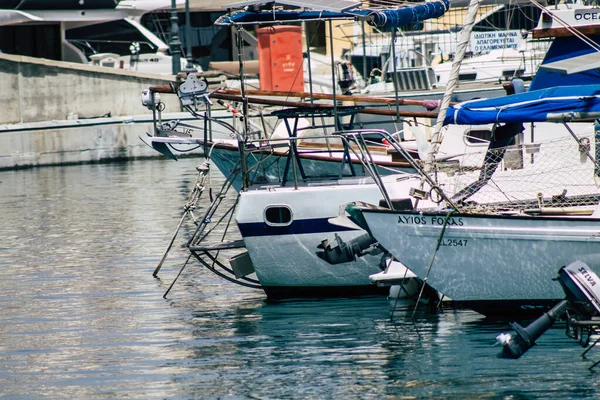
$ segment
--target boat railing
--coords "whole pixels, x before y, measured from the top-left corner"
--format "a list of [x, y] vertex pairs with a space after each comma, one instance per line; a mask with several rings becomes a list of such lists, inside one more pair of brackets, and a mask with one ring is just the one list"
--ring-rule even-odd
[[[210, 124], [222, 124], [236, 136], [238, 148], [243, 150], [242, 161], [242, 189], [255, 184], [274, 184], [285, 186], [293, 183], [295, 188], [317, 180], [326, 181], [352, 176], [370, 175], [379, 186], [386, 201], [392, 203], [382, 182], [381, 159], [374, 156], [379, 151], [388, 155], [393, 151], [405, 160], [403, 165], [396, 163], [398, 167], [410, 168], [420, 175], [430, 197], [435, 193], [436, 201], [466, 212], [503, 212], [513, 204], [524, 213], [522, 201], [537, 200], [537, 193], [544, 193], [536, 208], [584, 205], [577, 196], [594, 193], [588, 166], [580, 161], [581, 173], [576, 176], [565, 176], [564, 167], [570, 165], [566, 159], [567, 155], [582, 159], [593, 159], [583, 142], [592, 144], [594, 136], [579, 138], [574, 149], [573, 140], [569, 136], [553, 143], [545, 142], [540, 153], [535, 153], [535, 164], [522, 166], [529, 157], [530, 146], [494, 148], [454, 157], [445, 170], [440, 167], [440, 159], [418, 161], [415, 154], [410, 152], [398, 136], [381, 129], [354, 129], [353, 117], [366, 108], [359, 106], [339, 106], [335, 111], [331, 106], [319, 107], [293, 107], [275, 111], [272, 115], [281, 121], [283, 137], [276, 138], [252, 135], [252, 131], [237, 129], [224, 121], [210, 118], [210, 104], [206, 104], [209, 118], [204, 118], [204, 140], [186, 142], [185, 132], [173, 139], [174, 143], [201, 144], [210, 140], [205, 136], [212, 132]], [[206, 89], [202, 91], [187, 91], [184, 82], [177, 91], [186, 109], [196, 116], [203, 116], [196, 109], [210, 94]], [[157, 115], [155, 133], [168, 140], [178, 132], [160, 118], [161, 107], [148, 95], [149, 108]], [[336, 163], [328, 163], [328, 169], [305, 169], [309, 157], [321, 165], [336, 158]], [[319, 127], [310, 123], [314, 117], [316, 121], [326, 117], [328, 128], [317, 134]], [[526, 188], [523, 183], [533, 172], [538, 178]], [[302, 118], [310, 124], [301, 128], [298, 122]], [[194, 124], [178, 123], [180, 129]], [[330, 128], [336, 128], [338, 132], [328, 133]], [[568, 195], [561, 195], [566, 188]]]
[[[284, 187], [291, 182], [296, 189], [301, 183], [307, 183], [312, 181], [337, 180], [347, 177], [354, 177], [371, 175], [366, 168], [370, 168], [360, 158], [360, 152], [358, 144], [344, 140], [341, 136], [333, 134], [308, 134], [300, 137], [294, 136], [279, 138], [246, 139], [244, 149], [248, 165], [247, 173], [250, 177], [256, 175], [260, 169], [281, 162], [281, 167], [276, 178], [271, 177], [270, 183], [276, 183]], [[366, 139], [360, 144], [368, 147], [369, 154], [388, 155], [390, 149], [385, 144]], [[306, 160], [320, 160], [330, 165], [330, 167], [321, 166], [316, 172], [314, 168], [306, 169]], [[405, 169], [402, 164], [389, 162], [389, 170], [396, 173], [400, 173]], [[248, 179], [249, 184], [262, 181], [260, 179]], [[358, 166], [364, 166], [361, 170]]]
[[437, 192], [438, 196], [448, 204], [453, 205], [452, 201], [429, 175], [425, 170], [422, 164], [418, 162], [408, 150], [401, 144], [396, 135], [393, 135], [384, 130], [370, 129], [360, 129], [335, 133], [348, 143], [349, 148], [355, 150], [350, 144], [354, 143], [357, 149], [356, 156], [378, 186], [383, 197], [389, 208], [393, 209], [392, 200], [389, 195], [381, 175], [376, 167], [376, 164], [368, 146], [366, 136], [379, 136], [386, 142], [396, 151], [403, 156], [411, 167], [431, 186], [432, 190]]

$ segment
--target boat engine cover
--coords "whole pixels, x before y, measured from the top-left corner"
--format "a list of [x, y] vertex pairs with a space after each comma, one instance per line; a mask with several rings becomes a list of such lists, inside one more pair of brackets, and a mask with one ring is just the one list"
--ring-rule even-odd
[[560, 269], [558, 279], [572, 306], [586, 317], [600, 316], [600, 278], [591, 269], [588, 265], [578, 260]]

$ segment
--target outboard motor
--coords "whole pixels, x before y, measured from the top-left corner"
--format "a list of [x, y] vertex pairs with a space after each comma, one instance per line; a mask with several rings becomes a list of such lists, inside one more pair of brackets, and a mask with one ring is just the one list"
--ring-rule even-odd
[[600, 278], [586, 264], [580, 261], [576, 261], [560, 269], [558, 279], [566, 294], [568, 300], [571, 306], [577, 314], [586, 319], [589, 319], [596, 316], [600, 316]]
[[546, 313], [525, 328], [516, 323], [510, 323], [511, 327], [515, 330], [514, 334], [503, 333], [497, 336], [497, 342], [504, 346], [498, 357], [517, 359], [535, 345], [535, 340], [550, 328], [556, 320], [560, 318], [567, 310], [571, 310], [581, 319], [589, 319], [600, 315], [600, 279], [584, 262], [576, 261], [559, 269], [557, 280], [561, 285], [567, 297]]
[[367, 233], [346, 242], [340, 238], [336, 233], [335, 236], [335, 243], [333, 244], [326, 239], [317, 247], [324, 250], [316, 252], [317, 256], [329, 263], [329, 264], [334, 265], [342, 263], [355, 261], [357, 257], [367, 254], [377, 254], [382, 252], [378, 247], [376, 241]]

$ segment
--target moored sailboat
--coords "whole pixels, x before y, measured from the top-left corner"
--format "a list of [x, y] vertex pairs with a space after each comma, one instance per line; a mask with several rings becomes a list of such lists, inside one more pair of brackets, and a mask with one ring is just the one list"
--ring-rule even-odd
[[[573, 123], [569, 121], [594, 119], [600, 116], [600, 85], [590, 85], [549, 89], [511, 96], [501, 99], [475, 101], [449, 109], [446, 122], [493, 123], [497, 125], [496, 134], [487, 151], [480, 170], [449, 174], [439, 171], [422, 184], [416, 180], [413, 184], [423, 193], [429, 193], [438, 198], [439, 206], [413, 209], [414, 202], [408, 202], [408, 207], [394, 209], [364, 205], [351, 205], [345, 209], [356, 222], [370, 233], [378, 245], [407, 266], [434, 288], [452, 298], [454, 302], [488, 315], [521, 312], [554, 304], [562, 297], [560, 286], [552, 280], [559, 268], [577, 260], [593, 265], [600, 263], [600, 244], [598, 235], [600, 191], [597, 184], [600, 168], [592, 154], [597, 154], [597, 131], [590, 122]], [[543, 136], [554, 136], [518, 146], [508, 144], [523, 129], [501, 130], [500, 123], [504, 127], [534, 122]], [[561, 136], [558, 126], [565, 130]], [[405, 197], [410, 190], [405, 187]]]
[[[498, 99], [478, 100], [449, 107], [444, 124], [492, 124], [492, 139], [479, 168], [472, 170], [441, 171], [437, 157], [439, 146], [445, 142], [442, 135], [432, 141], [420, 180], [404, 186], [404, 200], [400, 207], [357, 204], [345, 208], [355, 222], [370, 232], [374, 242], [411, 268], [420, 278], [458, 303], [489, 315], [515, 313], [552, 305], [562, 296], [560, 288], [552, 279], [560, 267], [577, 260], [594, 265], [599, 261], [600, 246], [597, 241], [598, 201], [597, 125], [593, 121], [600, 116], [599, 86], [589, 84], [598, 73], [593, 67], [598, 58], [597, 27], [580, 21], [577, 27], [569, 26], [565, 21], [594, 10], [558, 7], [545, 10], [536, 35], [558, 35], [531, 87], [542, 89]], [[422, 198], [435, 198], [439, 205], [432, 208], [422, 204]], [[559, 82], [576, 86], [552, 87]], [[380, 185], [388, 192], [390, 186]]]

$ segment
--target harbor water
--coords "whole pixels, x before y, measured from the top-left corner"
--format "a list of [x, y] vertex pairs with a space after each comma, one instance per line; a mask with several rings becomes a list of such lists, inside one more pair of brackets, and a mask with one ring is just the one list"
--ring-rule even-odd
[[[268, 302], [262, 292], [230, 284], [194, 263], [186, 268], [166, 300], [162, 297], [188, 255], [182, 246], [191, 228], [184, 228], [157, 279], [151, 277], [177, 225], [201, 159], [186, 159], [178, 161], [158, 160], [32, 169], [0, 172], [0, 398], [14, 399], [99, 398], [167, 399], [176, 398], [271, 399], [296, 398], [487, 398], [491, 399], [600, 398], [600, 379], [587, 369], [600, 358], [600, 348], [591, 351], [586, 359], [579, 357], [584, 349], [564, 335], [564, 325], [556, 326], [538, 340], [538, 344], [519, 360], [496, 359], [495, 335], [511, 331], [507, 321], [491, 321], [471, 311], [446, 309], [438, 313], [419, 311], [411, 322], [412, 305], [400, 304], [391, 320], [389, 302], [381, 297]], [[222, 176], [213, 169], [212, 182], [222, 181]]]

